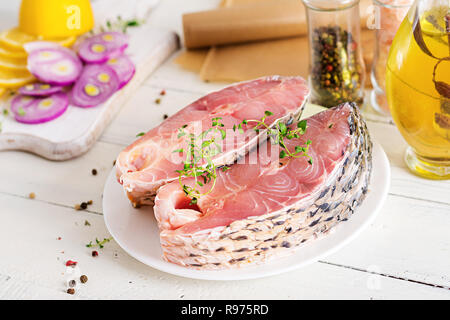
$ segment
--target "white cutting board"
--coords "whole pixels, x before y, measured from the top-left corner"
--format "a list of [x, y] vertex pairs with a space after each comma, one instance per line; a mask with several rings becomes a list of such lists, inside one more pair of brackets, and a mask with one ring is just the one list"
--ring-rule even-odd
[[89, 150], [110, 122], [119, 111], [122, 105], [126, 102], [149, 75], [167, 58], [179, 47], [178, 37], [174, 32], [156, 29], [148, 25], [144, 25], [136, 28], [129, 28], [127, 32], [130, 37], [129, 47], [126, 52], [136, 64], [136, 74], [129, 84], [116, 93], [104, 104], [93, 108], [85, 109], [72, 106], [59, 118], [47, 123], [34, 125], [21, 124], [15, 121], [11, 114], [6, 117], [0, 116], [2, 124], [2, 130], [0, 134], [0, 150], [21, 150], [31, 152], [51, 160], [66, 160], [79, 156]]

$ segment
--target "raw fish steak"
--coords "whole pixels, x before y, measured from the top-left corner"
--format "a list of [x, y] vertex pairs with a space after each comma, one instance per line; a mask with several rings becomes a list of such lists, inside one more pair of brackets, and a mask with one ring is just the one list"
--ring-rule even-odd
[[[311, 165], [305, 157], [280, 159], [270, 154], [271, 142], [260, 145], [257, 149], [246, 155], [247, 160], [233, 165], [225, 172], [219, 171], [215, 187], [211, 193], [198, 199], [197, 204], [193, 205], [183, 191], [178, 181], [170, 183], [159, 189], [156, 197], [154, 210], [160, 229], [160, 238], [164, 257], [167, 261], [184, 266], [199, 269], [218, 269], [246, 265], [253, 262], [262, 262], [275, 255], [291, 253], [293, 248], [327, 231], [338, 223], [347, 220], [364, 199], [368, 189], [372, 167], [372, 145], [366, 125], [360, 115], [358, 107], [353, 104], [344, 104], [307, 118], [307, 132], [298, 139], [287, 140], [287, 146], [289, 150], [309, 139], [312, 143], [308, 152], [313, 160]], [[184, 184], [192, 185], [193, 178], [183, 180]], [[252, 163], [250, 158], [256, 155], [257, 161]]]
[[[179, 175], [176, 171], [183, 168], [183, 158], [173, 150], [184, 148], [188, 142], [185, 136], [179, 138], [179, 130], [182, 126], [186, 132], [199, 134], [211, 127], [214, 119], [218, 117], [225, 128], [230, 128], [246, 119], [261, 119], [268, 110], [274, 114], [266, 119], [266, 123], [272, 125], [278, 121], [289, 122], [300, 116], [309, 93], [308, 85], [302, 77], [284, 77], [274, 76], [241, 83], [210, 94], [194, 102], [163, 122], [125, 149], [119, 156], [116, 162], [118, 182], [122, 183], [133, 205], [153, 205], [156, 192], [162, 185], [177, 179]], [[243, 128], [243, 132], [237, 137], [230, 134], [221, 144], [222, 152], [213, 158], [213, 162], [218, 166], [232, 163], [239, 157], [245, 156], [251, 149], [257, 145], [259, 137], [266, 136], [262, 129], [258, 136], [249, 124]]]

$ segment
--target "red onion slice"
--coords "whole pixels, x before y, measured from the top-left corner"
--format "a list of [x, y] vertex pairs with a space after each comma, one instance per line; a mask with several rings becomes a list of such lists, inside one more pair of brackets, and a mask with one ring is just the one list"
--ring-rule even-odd
[[67, 110], [69, 103], [67, 95], [65, 93], [59, 92], [48, 97], [42, 98], [31, 97], [29, 96], [18, 95], [11, 101], [11, 110], [15, 117], [16, 121], [27, 124], [35, 124], [44, 123], [55, 119], [62, 115]]
[[65, 86], [71, 84], [77, 80], [83, 68], [82, 61], [70, 50], [61, 46], [56, 47], [54, 46], [43, 47], [32, 50], [28, 57], [28, 69], [33, 75], [41, 81], [49, 84]]
[[53, 86], [49, 84], [37, 83], [33, 83], [35, 84], [30, 84], [22, 87], [18, 90], [20, 94], [24, 95], [40, 97], [49, 96], [55, 93], [61, 92], [62, 91], [64, 87], [62, 86]]
[[84, 69], [80, 77], [70, 92], [70, 100], [73, 105], [84, 108], [94, 107], [104, 102], [118, 90], [120, 81], [115, 71], [110, 67], [106, 65], [100, 65], [95, 64], [91, 65], [87, 65]]
[[128, 38], [125, 34], [118, 32], [105, 32], [88, 38], [81, 43], [78, 47], [78, 54], [83, 61], [87, 63], [97, 63], [95, 64], [103, 63], [107, 61], [111, 58], [120, 56], [128, 46]]
[[30, 54], [35, 51], [42, 49], [58, 49], [65, 50], [66, 52], [76, 56], [76, 53], [73, 51], [54, 42], [48, 41], [32, 41], [34, 42], [29, 42], [23, 45], [24, 48], [27, 53]]
[[120, 89], [126, 85], [133, 77], [136, 71], [134, 64], [131, 60], [127, 55], [123, 55], [117, 58], [110, 58], [106, 64], [112, 68], [117, 74], [120, 81], [119, 88]]

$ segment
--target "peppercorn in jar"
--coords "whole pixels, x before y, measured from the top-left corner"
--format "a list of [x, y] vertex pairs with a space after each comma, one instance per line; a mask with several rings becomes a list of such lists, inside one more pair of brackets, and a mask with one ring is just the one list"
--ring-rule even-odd
[[360, 29], [359, 0], [303, 0], [307, 10], [310, 53], [310, 69], [309, 80], [312, 93], [311, 102], [327, 107], [332, 107], [345, 102], [354, 102], [362, 104], [364, 95], [365, 68], [360, 47]]

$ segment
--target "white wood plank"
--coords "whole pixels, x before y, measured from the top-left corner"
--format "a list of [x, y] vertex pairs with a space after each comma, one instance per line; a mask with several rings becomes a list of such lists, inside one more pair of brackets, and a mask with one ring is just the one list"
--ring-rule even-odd
[[152, 87], [169, 89], [186, 92], [197, 93], [203, 95], [209, 92], [221, 89], [230, 83], [212, 82], [209, 83], [202, 81], [197, 73], [185, 70], [174, 62], [174, 61], [181, 52], [180, 50], [170, 58], [167, 63], [164, 63], [144, 84]]
[[[386, 273], [400, 277], [409, 278], [419, 281], [434, 283], [450, 287], [450, 275], [448, 269], [450, 255], [443, 255], [450, 246], [450, 237], [446, 231], [450, 222], [449, 218], [450, 206], [439, 204], [390, 196], [376, 224], [367, 231], [363, 235], [351, 248], [342, 250], [342, 258], [336, 259], [332, 258], [328, 261], [363, 269], [375, 265], [379, 267]], [[6, 153], [8, 160], [0, 156], [0, 168], [5, 168], [8, 163], [19, 163], [25, 164], [20, 172], [8, 170], [0, 172], [0, 176], [17, 183], [0, 185], [0, 192], [17, 194], [26, 198], [29, 192], [36, 192], [36, 201], [41, 201], [62, 204], [71, 208], [74, 204], [92, 199], [95, 203], [88, 209], [95, 212], [101, 212], [101, 196], [104, 182], [111, 167], [116, 154], [122, 147], [105, 143], [98, 143], [93, 150], [82, 157], [73, 161], [65, 163], [56, 163], [37, 158], [31, 155], [14, 152]], [[91, 170], [94, 166], [98, 171], [98, 176], [92, 176]], [[422, 238], [417, 237], [419, 227]], [[35, 165], [26, 165], [27, 162]], [[37, 166], [40, 170], [34, 171]], [[366, 254], [371, 251], [371, 255]]]
[[375, 221], [359, 238], [337, 253], [325, 259], [327, 261], [354, 267], [365, 270], [370, 269], [376, 270], [381, 273], [387, 273], [393, 276], [411, 279], [422, 282], [436, 284], [450, 288], [450, 235], [448, 231], [450, 226], [450, 205], [426, 202], [421, 200], [406, 199], [395, 196], [389, 196], [382, 211]]
[[[150, 268], [129, 257], [115, 242], [108, 243], [97, 258], [91, 257], [91, 249], [84, 247], [91, 240], [108, 236], [101, 216], [80, 212], [30, 200], [0, 194], [0, 218], [2, 222], [0, 226], [0, 240], [2, 244], [2, 257], [0, 264], [0, 298], [37, 298], [134, 299], [246, 299], [311, 299], [315, 298], [366, 299], [397, 299], [401, 298], [446, 299], [450, 298], [450, 291], [426, 286], [320, 263], [286, 274], [257, 280], [237, 282], [226, 282], [191, 280], [172, 276]], [[89, 276], [89, 281], [81, 287], [77, 295], [66, 297], [64, 293], [64, 262], [68, 259], [78, 261], [81, 272]], [[90, 222], [91, 226], [83, 225], [86, 219]]]
[[450, 204], [450, 180], [444, 181], [437, 181], [425, 179], [415, 175], [409, 171], [404, 161], [404, 155], [407, 145], [396, 127], [387, 124], [368, 121], [368, 127], [371, 134], [382, 146], [386, 153], [391, 164], [391, 170], [392, 180], [390, 193], [419, 199], [428, 200]]
[[148, 22], [152, 25], [160, 27], [163, 26], [168, 29], [175, 31], [182, 37], [182, 22], [181, 17], [183, 13], [200, 11], [214, 9], [218, 8], [221, 0], [191, 0], [187, 1], [173, 0], [162, 0], [156, 8], [151, 13], [149, 17]]
[[[101, 212], [101, 199], [104, 183], [112, 167], [117, 155], [123, 147], [119, 145], [98, 142], [91, 151], [76, 159], [65, 162], [52, 162], [24, 152], [8, 151], [2, 152], [0, 158], [0, 192], [26, 197], [33, 191], [36, 195], [36, 200], [64, 205], [71, 207], [84, 201], [93, 200], [93, 205], [88, 209], [97, 212]], [[92, 175], [91, 170], [95, 168], [98, 172], [96, 176]]]

